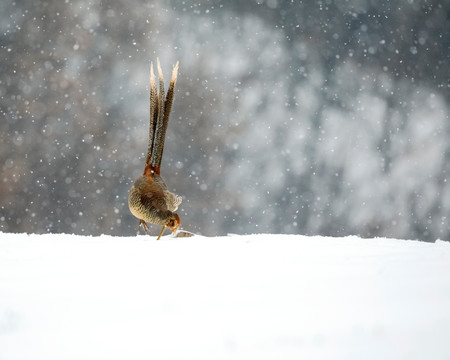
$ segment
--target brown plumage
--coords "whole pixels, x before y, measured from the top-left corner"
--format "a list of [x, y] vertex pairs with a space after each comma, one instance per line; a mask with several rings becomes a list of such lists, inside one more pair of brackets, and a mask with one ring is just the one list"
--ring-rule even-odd
[[174, 67], [169, 87], [166, 95], [164, 91], [164, 83], [162, 71], [160, 66], [159, 59], [157, 59], [157, 66], [159, 81], [159, 92], [157, 87], [152, 63], [150, 69], [150, 121], [149, 142], [144, 171], [143, 175], [136, 180], [130, 191], [128, 202], [131, 213], [139, 219], [139, 224], [138, 231], [143, 225], [144, 231], [148, 230], [147, 222], [163, 226], [158, 238], [160, 238], [165, 228], [168, 227], [175, 234], [180, 225], [180, 218], [175, 212], [183, 199], [181, 197], [168, 191], [167, 187], [163, 179], [160, 175], [160, 170], [165, 140], [165, 136], [168, 124], [174, 96], [174, 91], [178, 70], [178, 61]]

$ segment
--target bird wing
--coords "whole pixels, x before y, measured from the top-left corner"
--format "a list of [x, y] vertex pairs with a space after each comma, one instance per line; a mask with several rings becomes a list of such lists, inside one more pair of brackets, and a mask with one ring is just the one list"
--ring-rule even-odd
[[143, 205], [147, 208], [151, 208], [152, 207], [164, 212], [168, 210], [168, 207], [164, 198], [165, 197], [158, 194], [156, 197], [155, 194], [151, 192], [147, 192], [141, 196], [141, 201]]

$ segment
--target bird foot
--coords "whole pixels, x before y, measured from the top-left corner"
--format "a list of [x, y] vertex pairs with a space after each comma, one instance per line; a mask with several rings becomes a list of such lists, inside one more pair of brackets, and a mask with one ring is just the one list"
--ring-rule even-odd
[[141, 219], [140, 218], [139, 222], [137, 234], [139, 234], [141, 226], [141, 224], [144, 230], [144, 232], [148, 233], [149, 227], [145, 221]]

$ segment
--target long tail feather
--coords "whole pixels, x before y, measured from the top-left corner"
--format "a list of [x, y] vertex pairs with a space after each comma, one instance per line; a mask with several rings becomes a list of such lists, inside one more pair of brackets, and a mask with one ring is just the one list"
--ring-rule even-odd
[[150, 122], [149, 135], [148, 148], [146, 160], [146, 165], [144, 174], [151, 165], [151, 158], [153, 150], [155, 139], [156, 128], [158, 113], [158, 93], [156, 84], [155, 75], [153, 69], [153, 64], [151, 61], [150, 68]]
[[157, 121], [155, 131], [151, 156], [151, 165], [155, 172], [159, 174], [162, 158], [164, 148], [166, 131], [167, 129], [174, 96], [174, 91], [178, 70], [178, 61], [173, 70], [169, 88], [166, 97], [164, 93], [164, 83], [162, 71], [160, 66], [159, 59], [157, 59], [157, 63], [159, 80], [158, 107]]
[[169, 121], [173, 102], [174, 98], [174, 94], [175, 86], [177, 78], [178, 70], [178, 61], [173, 69], [170, 83], [169, 88], [167, 92], [164, 104], [164, 115], [163, 119], [162, 138], [161, 137], [162, 145], [160, 148], [160, 152], [158, 155], [157, 161], [154, 165], [158, 168], [160, 168], [163, 154], [165, 138], [165, 136]]

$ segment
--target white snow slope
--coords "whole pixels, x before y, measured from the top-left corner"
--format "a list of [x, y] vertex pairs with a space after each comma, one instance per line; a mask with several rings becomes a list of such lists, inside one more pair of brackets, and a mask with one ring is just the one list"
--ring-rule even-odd
[[0, 233], [0, 360], [131, 359], [352, 359], [450, 359], [450, 243], [438, 241], [434, 244], [388, 239], [335, 238], [277, 235], [175, 238], [165, 237], [158, 241], [151, 237], [85, 237], [70, 235], [32, 235]]

